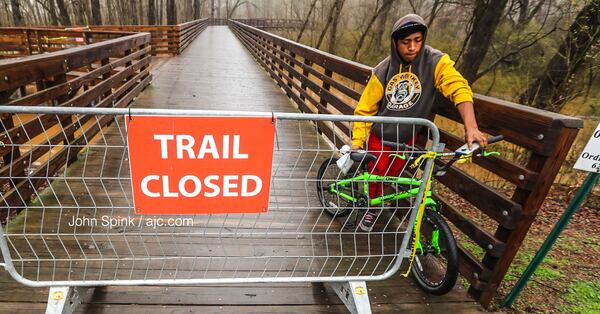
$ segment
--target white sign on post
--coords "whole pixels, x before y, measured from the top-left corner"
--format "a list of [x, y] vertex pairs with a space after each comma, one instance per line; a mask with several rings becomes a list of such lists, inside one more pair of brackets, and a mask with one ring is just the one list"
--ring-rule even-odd
[[600, 173], [600, 123], [592, 134], [592, 136], [586, 145], [581, 154], [574, 167], [576, 169], [582, 170], [590, 172], [595, 172]]

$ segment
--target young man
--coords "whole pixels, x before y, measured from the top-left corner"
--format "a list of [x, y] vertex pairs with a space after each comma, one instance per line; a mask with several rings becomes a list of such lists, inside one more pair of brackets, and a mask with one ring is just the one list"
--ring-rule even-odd
[[[391, 36], [391, 54], [375, 67], [354, 112], [354, 115], [428, 118], [432, 107], [436, 88], [444, 96], [453, 102], [459, 111], [465, 126], [465, 139], [470, 147], [474, 141], [485, 147], [487, 139], [478, 128], [474, 114], [473, 103], [473, 93], [467, 82], [454, 67], [454, 63], [447, 55], [425, 44], [427, 33], [427, 27], [421, 16], [410, 14], [403, 17], [394, 24]], [[366, 149], [378, 156], [378, 160], [369, 164], [369, 169], [373, 174], [398, 176], [405, 164], [402, 160], [390, 158], [391, 147], [382, 145], [381, 140], [412, 144], [414, 133], [413, 126], [380, 125], [369, 123], [354, 123], [352, 134], [352, 149]], [[380, 210], [372, 209], [366, 212], [360, 223], [360, 228], [368, 232], [372, 229]], [[371, 198], [382, 196], [383, 184], [370, 184], [369, 193]]]

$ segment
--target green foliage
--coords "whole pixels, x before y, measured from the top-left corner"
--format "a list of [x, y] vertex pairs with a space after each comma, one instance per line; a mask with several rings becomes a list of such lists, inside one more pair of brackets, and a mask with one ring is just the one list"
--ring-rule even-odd
[[575, 282], [569, 286], [565, 299], [569, 303], [560, 309], [567, 313], [579, 313], [583, 314], [600, 313], [600, 281], [585, 281], [581, 282]]

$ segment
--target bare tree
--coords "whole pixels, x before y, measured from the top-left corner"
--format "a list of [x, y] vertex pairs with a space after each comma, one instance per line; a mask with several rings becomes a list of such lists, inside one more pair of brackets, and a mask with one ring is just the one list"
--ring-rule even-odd
[[535, 3], [529, 0], [517, 0], [519, 7], [519, 15], [517, 25], [521, 28], [525, 27], [537, 14], [545, 3], [547, 0], [539, 0], [533, 7], [530, 11], [530, 7]]
[[21, 12], [19, 0], [11, 0], [11, 7], [13, 19], [13, 22], [15, 26], [21, 26], [25, 25], [23, 17]]
[[352, 60], [357, 60], [359, 52], [363, 45], [365, 39], [370, 30], [378, 17], [385, 12], [389, 11], [394, 0], [384, 0], [380, 8], [376, 9], [375, 13], [371, 17], [368, 23], [366, 29], [362, 33], [354, 51], [352, 58]]
[[163, 25], [163, 18], [164, 12], [163, 8], [164, 0], [157, 0], [157, 24], [161, 25], [162, 23]]
[[58, 21], [58, 17], [56, 13], [56, 10], [54, 6], [54, 2], [52, 1], [40, 0], [36, 0], [37, 4], [41, 6], [44, 10], [45, 13], [47, 13], [46, 18], [47, 23], [48, 23], [53, 26], [57, 26], [59, 25]]
[[83, 25], [87, 24], [86, 20], [87, 16], [86, 8], [84, 0], [74, 0], [70, 3], [72, 3], [74, 12], [74, 15], [76, 19], [76, 23], [79, 25]]
[[427, 24], [429, 28], [431, 28], [433, 24], [435, 19], [440, 12], [444, 6], [444, 5], [448, 3], [447, 1], [439, 0], [434, 0], [429, 15], [427, 19]]
[[201, 9], [202, 4], [200, 0], [194, 0], [193, 3], [193, 19], [195, 20], [200, 19]]
[[300, 38], [301, 39], [303, 34], [310, 19], [312, 12], [313, 12], [317, 2], [317, 0], [313, 0], [310, 7], [299, 33], [296, 39], [296, 42], [300, 42]]
[[330, 8], [327, 21], [320, 35], [315, 48], [319, 49], [330, 26], [333, 20], [334, 11], [336, 7], [337, 0], [336, 1]]
[[367, 46], [367, 50], [370, 50], [373, 44], [373, 42], [377, 43], [376, 47], [377, 51], [383, 51], [384, 45], [381, 45], [380, 42], [387, 42], [383, 37], [387, 26], [390, 10], [384, 10], [379, 16], [377, 26], [374, 32], [373, 36], [371, 36], [370, 40]]
[[462, 74], [469, 82], [473, 82], [477, 76], [477, 73], [483, 61], [492, 42], [493, 36], [499, 24], [508, 0], [476, 0], [476, 5], [473, 14], [473, 22], [470, 33], [468, 37], [468, 42], [460, 68]]
[[226, 0], [226, 4], [227, 6], [226, 10], [227, 14], [227, 19], [232, 18], [236, 10], [243, 5], [254, 5], [254, 4], [247, 1], [236, 0], [236, 2], [230, 10], [229, 6], [229, 2], [230, 1]]
[[542, 75], [535, 81], [530, 86], [520, 97], [520, 102], [539, 108], [559, 112], [562, 108], [568, 99], [569, 89], [569, 82], [581, 67], [590, 49], [596, 45], [600, 36], [600, 0], [591, 0], [579, 13], [570, 27], [567, 35], [557, 52], [550, 61]]
[[337, 53], [336, 52], [336, 48], [337, 29], [340, 15], [345, 2], [345, 0], [336, 0], [334, 5], [335, 9], [332, 24], [331, 32], [329, 38], [328, 51], [333, 54]]
[[98, 0], [91, 0], [92, 23], [94, 25], [102, 25], [102, 18], [100, 5], [100, 1]]
[[151, 25], [156, 25], [156, 11], [155, 0], [148, 0], [148, 24]]
[[[64, 0], [55, 0], [59, 11], [60, 14], [61, 24], [67, 26], [72, 24], [69, 15], [69, 13], [66, 7]], [[50, 0], [50, 1], [54, 1], [54, 0]]]
[[170, 25], [176, 25], [177, 23], [177, 11], [175, 3], [175, 0], [167, 0], [167, 24]]
[[138, 23], [138, 15], [137, 4], [136, 2], [141, 0], [129, 0], [130, 7], [131, 23], [132, 24], [137, 25]]

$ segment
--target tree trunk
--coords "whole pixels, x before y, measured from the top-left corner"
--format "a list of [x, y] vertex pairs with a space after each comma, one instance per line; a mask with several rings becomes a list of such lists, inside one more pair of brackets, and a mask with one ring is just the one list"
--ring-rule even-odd
[[137, 2], [138, 4], [137, 15], [139, 23], [139, 25], [145, 25], [144, 19], [145, 15], [144, 16], [143, 0], [138, 0]]
[[312, 13], [313, 12], [317, 2], [317, 0], [313, 0], [313, 1], [310, 8], [308, 13], [305, 19], [298, 35], [296, 39], [296, 42], [300, 42], [300, 40], [309, 21]]
[[379, 18], [379, 22], [376, 30], [369, 43], [368, 48], [369, 50], [371, 47], [373, 42], [375, 41], [378, 52], [383, 52], [385, 46], [386, 47], [385, 43], [389, 42], [390, 37], [386, 34], [384, 39], [384, 33], [386, 29], [388, 21], [390, 10], [385, 10]]
[[472, 30], [460, 68], [462, 74], [470, 83], [474, 82], [477, 76], [477, 73], [483, 61], [492, 42], [493, 36], [502, 16], [508, 0], [476, 0], [476, 6], [473, 13], [474, 18]]
[[195, 20], [200, 19], [201, 7], [201, 1], [199, 0], [194, 0], [193, 4], [193, 19]]
[[517, 29], [523, 29], [537, 14], [545, 3], [546, 0], [538, 0], [538, 2], [532, 10], [528, 10], [532, 4], [529, 0], [519, 0], [519, 15], [517, 23]]
[[59, 24], [59, 17], [58, 17], [55, 5], [55, 2], [53, 1], [48, 0], [47, 3], [48, 3], [48, 7], [47, 9], [53, 26], [58, 26]]
[[367, 34], [368, 34], [371, 28], [375, 22], [378, 17], [384, 12], [388, 12], [390, 8], [393, 1], [394, 0], [384, 0], [381, 7], [375, 12], [368, 23], [367, 27], [361, 35], [361, 36], [356, 46], [352, 59], [356, 61], [360, 50], [362, 47]]
[[11, 0], [11, 7], [13, 19], [14, 26], [23, 26], [25, 25], [23, 17], [21, 13], [20, 5], [19, 0]]
[[345, 2], [345, 0], [336, 0], [335, 5], [334, 5], [336, 9], [334, 15], [332, 23], [331, 34], [330, 34], [328, 47], [329, 47], [328, 51], [333, 54], [337, 53], [336, 52], [336, 46], [337, 28], [342, 9]]
[[137, 25], [138, 23], [138, 15], [137, 4], [136, 2], [140, 0], [130, 0], [130, 6], [131, 22], [133, 25]]
[[163, 6], [164, 0], [157, 0], [157, 23], [158, 25], [162, 25], [163, 23]]
[[[64, 0], [56, 0], [56, 3], [60, 14], [61, 24], [65, 26], [68, 26], [72, 25], [69, 15], [68, 11], [64, 2]], [[52, 0], [51, 0], [49, 1], [54, 1]]]
[[520, 0], [516, 1], [519, 3], [519, 16], [517, 24], [522, 25], [527, 21], [528, 15], [529, 0]]
[[167, 24], [170, 25], [177, 25], [177, 11], [175, 3], [175, 0], [167, 0]]
[[92, 23], [94, 25], [102, 25], [102, 18], [100, 4], [100, 0], [91, 0]]
[[85, 17], [86, 15], [85, 4], [84, 6], [83, 0], [76, 0], [72, 2], [73, 7], [74, 15], [76, 19], [76, 24], [79, 25], [86, 25]]
[[441, 2], [441, 0], [434, 0], [427, 24], [427, 25], [430, 30], [436, 17], [439, 12], [442, 8], [444, 6], [445, 2]]
[[[36, 3], [34, 2], [27, 1], [26, 3], [28, 10], [26, 11], [31, 12], [31, 21], [33, 25], [42, 25], [42, 23], [40, 19], [39, 12], [40, 11], [36, 10]], [[0, 25], [2, 25], [1, 21], [0, 20]], [[0, 18], [1, 20], [1, 16]]]
[[151, 25], [156, 25], [156, 13], [155, 0], [148, 0], [148, 24]]
[[560, 112], [568, 99], [570, 86], [569, 82], [579, 69], [590, 49], [597, 43], [600, 36], [600, 0], [593, 0], [581, 10], [572, 24], [564, 41], [548, 64], [543, 74], [535, 81], [530, 86], [520, 97], [520, 102], [535, 107], [556, 112]]
[[333, 19], [334, 9], [335, 11], [336, 6], [337, 0], [336, 1], [336, 3], [333, 4], [330, 9], [329, 12], [327, 21], [319, 37], [318, 41], [316, 45], [316, 49], [319, 49], [330, 26]]

